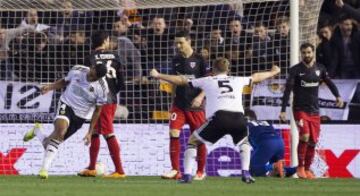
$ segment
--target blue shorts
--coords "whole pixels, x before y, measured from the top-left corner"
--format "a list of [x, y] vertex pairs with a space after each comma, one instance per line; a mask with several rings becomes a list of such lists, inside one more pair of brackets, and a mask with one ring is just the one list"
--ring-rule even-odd
[[263, 137], [257, 141], [256, 146], [251, 156], [250, 171], [252, 175], [257, 176], [266, 176], [266, 174], [268, 170], [266, 166], [269, 163], [273, 163], [278, 161], [279, 160], [284, 159], [284, 143], [281, 137], [279, 136], [265, 136]]

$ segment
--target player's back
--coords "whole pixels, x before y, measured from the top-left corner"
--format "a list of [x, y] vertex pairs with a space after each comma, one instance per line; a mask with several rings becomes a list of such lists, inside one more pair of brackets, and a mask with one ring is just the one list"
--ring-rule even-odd
[[99, 61], [100, 61], [105, 64], [106, 64], [108, 71], [106, 75], [106, 81], [108, 85], [109, 89], [108, 102], [111, 103], [117, 103], [117, 99], [116, 95], [124, 85], [124, 73], [123, 68], [120, 62], [119, 56], [115, 53], [111, 51], [103, 50], [97, 50], [93, 52], [86, 58], [85, 63], [85, 65], [90, 66], [95, 63]]
[[244, 112], [242, 100], [242, 94], [244, 86], [249, 85], [250, 81], [250, 77], [237, 77], [229, 76], [225, 75], [210, 76], [199, 80], [201, 84], [199, 86], [205, 91], [207, 103], [206, 101], [206, 116], [209, 117], [213, 115], [216, 111], [220, 110], [245, 113]]
[[257, 143], [263, 139], [266, 139], [270, 137], [280, 137], [280, 132], [274, 128], [271, 124], [266, 121], [257, 121], [253, 120], [248, 122], [249, 135], [249, 139], [252, 145], [255, 146], [256, 146]]

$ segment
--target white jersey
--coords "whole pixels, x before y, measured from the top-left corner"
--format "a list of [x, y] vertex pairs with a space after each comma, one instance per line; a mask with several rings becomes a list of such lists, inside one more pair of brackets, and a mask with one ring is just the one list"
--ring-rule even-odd
[[69, 82], [64, 93], [61, 95], [60, 100], [72, 108], [75, 114], [79, 117], [85, 119], [91, 119], [96, 105], [104, 105], [107, 101], [108, 86], [104, 78], [90, 83], [87, 79], [87, 74], [90, 70], [90, 68], [79, 65], [75, 65], [70, 71], [66, 77], [64, 78], [66, 82]]
[[251, 77], [238, 77], [228, 76], [224, 74], [223, 75], [211, 76], [190, 80], [189, 82], [193, 87], [197, 87], [202, 89], [205, 93], [206, 99], [206, 108], [205, 106], [206, 114], [206, 118], [212, 117], [216, 111], [222, 110], [227, 111], [244, 113], [243, 105], [242, 100], [242, 94], [244, 86], [251, 84]]

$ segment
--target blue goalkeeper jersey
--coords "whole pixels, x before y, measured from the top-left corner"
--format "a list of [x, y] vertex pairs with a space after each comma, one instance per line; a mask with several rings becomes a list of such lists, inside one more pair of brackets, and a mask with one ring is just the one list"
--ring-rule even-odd
[[272, 137], [280, 137], [280, 134], [279, 130], [274, 128], [271, 124], [266, 121], [249, 121], [248, 125], [249, 131], [249, 140], [252, 146], [255, 148], [262, 139]]

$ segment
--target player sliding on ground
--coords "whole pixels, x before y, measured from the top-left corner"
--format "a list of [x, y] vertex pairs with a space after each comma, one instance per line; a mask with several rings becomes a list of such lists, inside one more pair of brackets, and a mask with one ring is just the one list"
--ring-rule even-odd
[[73, 67], [66, 77], [57, 81], [54, 83], [41, 87], [41, 93], [44, 94], [52, 90], [57, 90], [66, 87], [65, 92], [61, 95], [54, 124], [54, 131], [49, 136], [45, 136], [41, 131], [40, 124], [36, 124], [34, 128], [27, 132], [24, 137], [25, 142], [30, 140], [36, 136], [42, 143], [45, 150], [45, 154], [39, 174], [40, 179], [48, 179], [48, 170], [58, 150], [60, 144], [81, 128], [86, 119], [91, 119], [90, 127], [84, 138], [86, 146], [90, 143], [92, 134], [94, 133], [95, 124], [99, 117], [102, 105], [107, 102], [108, 87], [103, 78], [107, 72], [107, 68], [105, 64], [94, 65], [90, 68], [79, 65]]
[[225, 135], [228, 134], [232, 136], [234, 144], [239, 148], [242, 168], [242, 180], [246, 183], [252, 183], [256, 181], [249, 174], [250, 156], [251, 147], [247, 140], [248, 133], [246, 120], [244, 116], [244, 110], [242, 104], [242, 92], [244, 86], [259, 82], [272, 77], [280, 73], [280, 68], [274, 65], [270, 71], [255, 73], [250, 77], [240, 77], [228, 76], [229, 66], [229, 61], [224, 58], [219, 58], [214, 61], [212, 69], [214, 76], [193, 79], [191, 80], [183, 76], [168, 75], [159, 73], [156, 69], [151, 70], [150, 75], [155, 78], [167, 81], [176, 85], [187, 85], [200, 88], [205, 92], [207, 102], [206, 107], [206, 115], [207, 121], [191, 135], [185, 152], [184, 167], [184, 173], [181, 182], [189, 184], [192, 180], [192, 168], [195, 162], [197, 154], [196, 147], [206, 142], [212, 144], [216, 142]]

